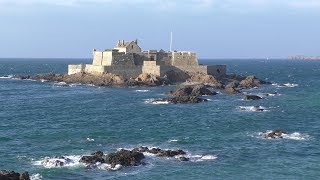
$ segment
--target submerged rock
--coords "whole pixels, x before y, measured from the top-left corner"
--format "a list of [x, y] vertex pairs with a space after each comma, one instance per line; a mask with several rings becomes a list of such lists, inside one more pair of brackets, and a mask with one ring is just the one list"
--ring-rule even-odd
[[154, 154], [161, 157], [172, 157], [180, 155], [185, 155], [186, 153], [186, 152], [180, 149], [176, 150], [165, 150], [158, 148], [150, 148], [142, 146], [141, 147], [133, 149], [133, 151], [142, 152], [142, 153], [146, 152]]
[[283, 138], [283, 134], [284, 135], [288, 133], [282, 130], [278, 129], [276, 130], [274, 130], [270, 132], [271, 131], [267, 132], [264, 132], [263, 134], [264, 138], [273, 139], [279, 138]]
[[169, 98], [165, 98], [154, 100], [152, 101], [156, 103], [159, 102], [166, 102], [176, 104], [180, 103], [184, 104], [189, 103], [196, 103], [205, 102], [209, 100], [201, 98], [194, 96], [178, 96], [176, 97]]
[[0, 172], [0, 180], [30, 180], [30, 176], [29, 176], [28, 172], [25, 172], [21, 174], [14, 171], [2, 170]]
[[245, 95], [243, 99], [246, 100], [257, 100], [262, 99], [260, 96], [254, 95]]

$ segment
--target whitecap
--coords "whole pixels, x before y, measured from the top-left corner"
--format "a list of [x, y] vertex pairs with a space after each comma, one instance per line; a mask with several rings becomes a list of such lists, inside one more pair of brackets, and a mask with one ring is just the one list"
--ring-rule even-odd
[[9, 79], [13, 78], [13, 75], [3, 75], [5, 76], [0, 76], [0, 79]]
[[92, 138], [88, 138], [90, 137], [86, 138], [86, 139], [89, 143], [90, 142], [96, 141]]
[[259, 132], [258, 135], [258, 137], [266, 139], [281, 139], [298, 140], [306, 140], [310, 139], [310, 136], [307, 134], [303, 134], [298, 132], [288, 133], [282, 133], [281, 136], [275, 136], [275, 138], [269, 137], [266, 138], [266, 135], [272, 132], [272, 130], [268, 130], [264, 132]]
[[283, 138], [285, 139], [298, 140], [307, 140], [311, 137], [310, 136], [306, 134], [302, 134], [298, 132], [293, 132], [295, 133], [287, 134], [283, 134]]
[[205, 155], [201, 157], [201, 160], [213, 160], [217, 159], [217, 156], [213, 155]]
[[152, 99], [146, 99], [145, 102], [147, 104], [169, 104], [169, 101], [162, 100]]
[[151, 90], [135, 90], [135, 92], [149, 92]]
[[43, 82], [47, 82], [49, 80], [42, 79], [39, 81]]
[[254, 112], [258, 112], [269, 111], [266, 107], [260, 106], [240, 106], [237, 108], [243, 111]]
[[30, 180], [42, 180], [43, 177], [38, 173], [34, 174], [33, 173], [30, 177]]
[[178, 142], [178, 140], [176, 139], [172, 139], [168, 140], [168, 142]]
[[56, 86], [67, 86], [69, 85], [65, 82], [58, 82], [53, 84]]
[[284, 87], [288, 87], [292, 88], [293, 87], [297, 87], [298, 85], [299, 84], [291, 83], [280, 84], [276, 83], [272, 83], [272, 85], [277, 87], [280, 88]]
[[120, 164], [116, 164], [115, 167], [112, 167], [111, 164], [103, 163], [102, 164], [98, 164], [97, 167], [98, 169], [107, 170], [115, 171], [120, 170], [123, 166]]
[[72, 155], [70, 156], [66, 156], [56, 157], [50, 158], [52, 157], [45, 157], [44, 159], [37, 161], [35, 161], [34, 165], [42, 166], [46, 168], [53, 168], [64, 167], [68, 167], [79, 166], [81, 163], [79, 161], [81, 158], [81, 156]]

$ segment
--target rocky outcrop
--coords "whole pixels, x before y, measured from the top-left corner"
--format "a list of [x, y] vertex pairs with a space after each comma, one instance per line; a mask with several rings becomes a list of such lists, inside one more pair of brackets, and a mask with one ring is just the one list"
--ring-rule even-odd
[[122, 150], [113, 153], [107, 154], [109, 155], [104, 155], [104, 153], [100, 151], [98, 151], [94, 153], [89, 156], [82, 156], [79, 162], [83, 163], [88, 164], [88, 165], [98, 163], [96, 162], [102, 163], [106, 163], [111, 164], [111, 168], [113, 168], [118, 164], [122, 165], [123, 166], [137, 166], [141, 164], [141, 160], [145, 158], [143, 154], [142, 153], [137, 151], [133, 151], [121, 149]]
[[178, 87], [175, 91], [171, 91], [170, 94], [174, 96], [200, 96], [209, 95], [216, 95], [217, 93], [208, 89], [206, 86], [202, 85], [197, 85], [193, 86], [186, 86]]
[[176, 150], [165, 150], [158, 148], [150, 148], [142, 146], [141, 147], [133, 149], [133, 151], [141, 152], [144, 153], [146, 152], [154, 154], [160, 157], [167, 157], [182, 156], [178, 158], [182, 161], [188, 161], [189, 159], [181, 155], [186, 155], [186, 152], [180, 149]]
[[135, 77], [135, 81], [139, 84], [137, 85], [144, 86], [155, 86], [166, 85], [170, 84], [170, 81], [165, 77], [161, 77], [150, 74], [147, 74], [143, 73], [145, 74], [140, 74], [136, 79]]
[[263, 134], [264, 138], [273, 139], [279, 138], [283, 138], [283, 134], [284, 135], [288, 133], [282, 130], [278, 129], [279, 130], [274, 130], [270, 132], [271, 131], [267, 132], [264, 132]]
[[191, 74], [189, 79], [187, 79], [187, 82], [199, 83], [210, 86], [216, 88], [223, 88], [223, 84], [214, 77], [215, 76], [204, 74]]
[[175, 96], [177, 97], [168, 98], [164, 98], [153, 100], [154, 103], [161, 102], [166, 102], [174, 104], [179, 104], [196, 103], [205, 102], [209, 100], [201, 98], [194, 96]]
[[171, 71], [166, 72], [164, 76], [166, 78], [171, 82], [173, 83], [184, 82], [191, 77], [190, 76], [190, 75], [182, 71], [178, 72], [173, 70], [169, 70]]
[[246, 95], [242, 98], [245, 100], [257, 100], [262, 99], [260, 96], [254, 95]]
[[258, 79], [254, 76], [247, 76], [246, 78], [241, 81], [240, 80], [239, 87], [244, 88], [251, 88], [261, 86], [259, 85], [267, 83]]
[[30, 178], [28, 172], [25, 172], [21, 174], [14, 171], [2, 170], [0, 172], [0, 180], [30, 180]]

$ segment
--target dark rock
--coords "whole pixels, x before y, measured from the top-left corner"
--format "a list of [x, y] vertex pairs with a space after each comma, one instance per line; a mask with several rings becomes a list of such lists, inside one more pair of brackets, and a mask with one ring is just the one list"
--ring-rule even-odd
[[178, 158], [180, 159], [178, 160], [183, 161], [189, 161], [189, 158], [182, 156]]
[[21, 174], [13, 171], [3, 170], [1, 170], [0, 173], [0, 180], [30, 180], [30, 178], [28, 172], [25, 172]]
[[215, 95], [218, 93], [210, 91], [206, 86], [202, 85], [197, 85], [193, 86], [185, 86], [179, 87], [174, 91], [170, 91], [169, 93], [174, 96], [198, 96], [211, 95]]
[[86, 164], [93, 164], [97, 162], [104, 163], [105, 163], [105, 158], [103, 152], [99, 151], [98, 151], [94, 153], [93, 152], [91, 156], [82, 156], [80, 160], [78, 161]]
[[223, 90], [225, 91], [224, 92], [228, 94], [238, 94], [242, 92], [237, 89], [233, 88], [227, 88]]
[[260, 96], [254, 95], [245, 95], [244, 98], [244, 100], [257, 100], [262, 99]]
[[145, 158], [145, 157], [141, 152], [126, 150], [120, 150], [120, 151], [106, 155], [106, 163], [112, 164], [111, 165], [111, 167], [114, 168], [116, 164], [119, 164], [125, 166], [136, 166], [141, 164], [141, 160]]
[[223, 88], [223, 84], [213, 76], [211, 75], [203, 74], [197, 73], [199, 74], [191, 74], [189, 80], [188, 78], [187, 82], [199, 83], [210, 86], [216, 88]]
[[237, 88], [239, 85], [239, 81], [235, 81], [237, 80], [233, 81], [229, 83], [225, 86], [225, 89], [232, 88]]
[[209, 100], [201, 98], [194, 96], [176, 96], [178, 97], [169, 98], [165, 98], [161, 100], [167, 101], [174, 104], [181, 103], [185, 104], [186, 103], [198, 103], [207, 101]]
[[265, 132], [264, 135], [265, 138], [273, 138], [271, 139], [279, 138], [283, 138], [283, 135], [288, 133], [282, 130], [278, 129], [276, 130], [274, 130], [270, 132]]

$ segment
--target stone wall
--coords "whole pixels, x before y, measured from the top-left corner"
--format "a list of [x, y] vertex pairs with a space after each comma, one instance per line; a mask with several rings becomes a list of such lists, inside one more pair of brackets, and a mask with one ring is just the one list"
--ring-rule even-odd
[[85, 71], [86, 64], [78, 64], [76, 65], [68, 65], [68, 73], [69, 75], [78, 73], [82, 72], [86, 72]]
[[135, 65], [134, 61], [133, 54], [120, 54], [114, 53], [112, 59], [111, 65], [114, 66], [133, 66]]
[[196, 53], [188, 52], [172, 52], [172, 65], [175, 66], [194, 66], [198, 65], [198, 61], [196, 55]]
[[144, 65], [142, 67], [142, 73], [152, 74], [155, 75], [159, 76], [161, 75], [160, 71], [161, 73], [160, 69], [161, 67], [156, 64], [158, 62], [154, 61], [144, 61]]
[[132, 77], [134, 78], [141, 74], [142, 74], [142, 66], [111, 66], [104, 66], [104, 72], [107, 72], [123, 76], [123, 77], [128, 79], [128, 78]]
[[94, 51], [93, 54], [93, 63], [91, 64], [96, 65], [102, 65], [103, 53], [104, 52], [98, 51]]

